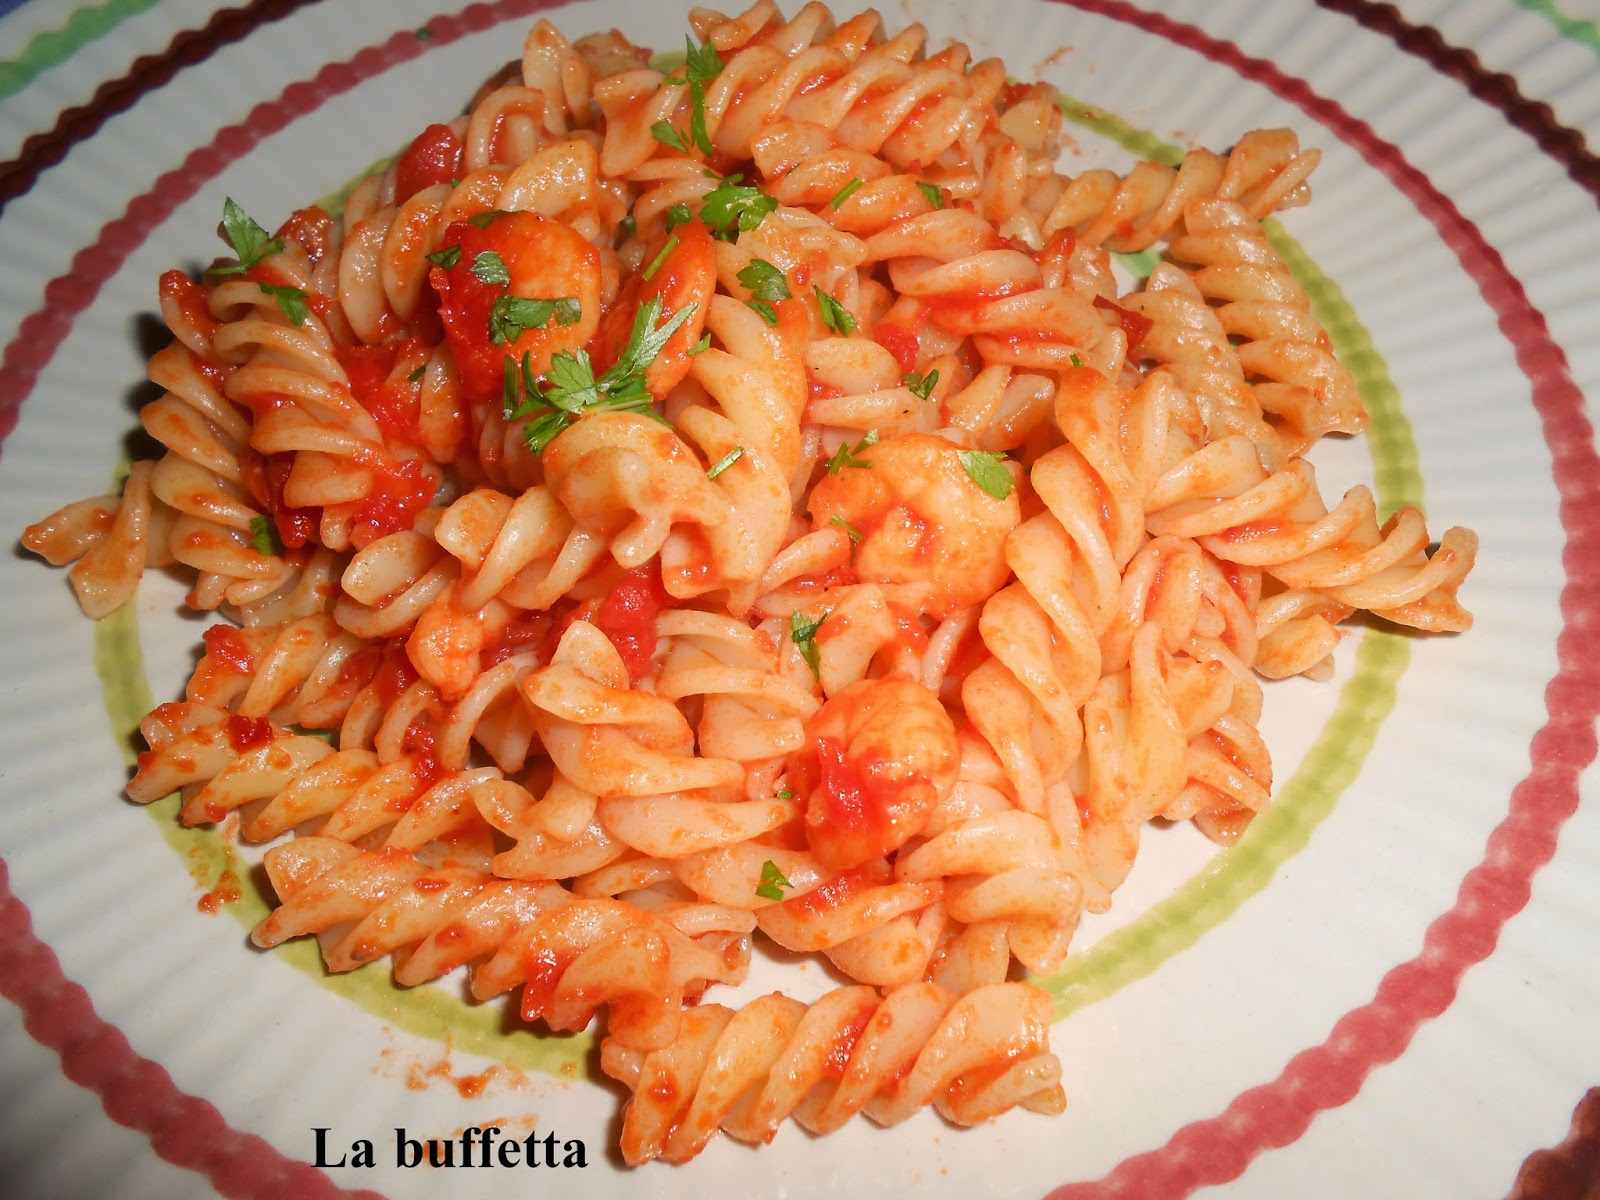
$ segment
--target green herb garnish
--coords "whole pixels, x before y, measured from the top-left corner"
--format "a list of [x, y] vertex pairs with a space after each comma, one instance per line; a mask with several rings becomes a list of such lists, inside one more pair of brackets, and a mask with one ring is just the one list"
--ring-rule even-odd
[[852, 448], [847, 441], [841, 444], [827, 462], [826, 467], [828, 475], [837, 475], [842, 468], [847, 467], [870, 469], [871, 463], [855, 457], [880, 440], [877, 430], [872, 430], [865, 434]]
[[967, 474], [988, 494], [998, 500], [1004, 500], [1010, 495], [1014, 485], [1012, 477], [1003, 464], [1004, 455], [1000, 453], [964, 450], [959, 452], [958, 457]]
[[850, 196], [864, 184], [864, 180], [856, 176], [829, 200], [829, 207], [835, 210], [841, 207]]
[[252, 543], [258, 554], [269, 557], [281, 557], [283, 549], [275, 524], [269, 516], [258, 515], [251, 518], [250, 527]]
[[820, 651], [816, 644], [816, 634], [831, 612], [831, 610], [825, 610], [821, 618], [813, 622], [797, 609], [791, 616], [791, 640], [799, 649], [803, 659], [810, 667], [815, 675], [820, 678]]
[[427, 260], [445, 269], [453, 268], [459, 261], [462, 251], [461, 245], [452, 245], [425, 256]]
[[908, 389], [921, 400], [928, 400], [939, 379], [939, 370], [933, 370], [924, 376], [913, 372], [908, 372], [902, 376], [902, 381]]
[[655, 295], [639, 307], [627, 345], [618, 362], [597, 379], [589, 356], [583, 349], [555, 354], [543, 385], [531, 377], [530, 357], [525, 354], [519, 372], [507, 367], [505, 400], [518, 399], [507, 415], [510, 420], [533, 414], [523, 434], [529, 448], [539, 454], [584, 411], [633, 411], [665, 423], [665, 419], [651, 407], [653, 399], [645, 384], [645, 372], [674, 334], [686, 323], [698, 305], [691, 303], [678, 310], [669, 320], [658, 326], [663, 301]]
[[732, 449], [707, 470], [706, 475], [708, 479], [714, 479], [724, 472], [743, 456], [744, 448], [740, 446]]
[[841, 303], [817, 285], [813, 285], [818, 299], [823, 324], [843, 336], [848, 336], [857, 329], [857, 321]]
[[475, 257], [470, 272], [482, 282], [491, 286], [507, 286], [510, 282], [509, 270], [499, 254], [492, 250], [479, 252]]
[[266, 230], [248, 215], [230, 198], [225, 198], [223, 224], [225, 234], [238, 260], [237, 264], [214, 267], [208, 273], [214, 275], [226, 275], [243, 274], [264, 259], [283, 251], [285, 244], [283, 237], [269, 237]]
[[680, 202], [668, 207], [665, 215], [666, 229], [669, 234], [679, 225], [689, 222], [692, 218], [691, 210], [686, 203]]
[[258, 284], [262, 291], [274, 298], [280, 310], [296, 326], [303, 326], [310, 314], [307, 293], [300, 289], [285, 285]]
[[704, 197], [699, 216], [715, 236], [722, 240], [734, 241], [740, 232], [746, 232], [757, 228], [768, 214], [776, 209], [777, 201], [756, 187], [741, 184], [742, 175], [733, 174], [721, 179], [717, 187]]
[[642, 278], [646, 281], [650, 280], [668, 257], [679, 244], [679, 240], [675, 235], [670, 237], [661, 250], [654, 259], [645, 269], [642, 274]]
[[773, 861], [767, 860], [762, 866], [759, 886], [756, 889], [756, 895], [768, 900], [779, 901], [783, 900], [785, 890], [792, 890], [793, 886], [782, 873]]
[[545, 327], [553, 315], [561, 326], [570, 326], [581, 318], [581, 305], [577, 299], [568, 297], [556, 299], [533, 299], [509, 295], [498, 297], [491, 308], [489, 320], [489, 333], [491, 344], [500, 345], [514, 341], [526, 330]]
[[943, 189], [937, 185], [925, 182], [919, 182], [917, 186], [935, 209], [942, 209], [944, 205]]

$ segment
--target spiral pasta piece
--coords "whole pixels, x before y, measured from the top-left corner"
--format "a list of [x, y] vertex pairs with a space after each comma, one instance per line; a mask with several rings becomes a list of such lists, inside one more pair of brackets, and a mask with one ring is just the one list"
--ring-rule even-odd
[[833, 1131], [861, 1111], [877, 1123], [890, 1126], [929, 1104], [953, 1124], [978, 1124], [1016, 1106], [1049, 1113], [1063, 1109], [1059, 1062], [1048, 1048], [1049, 1004], [1043, 993], [1025, 984], [997, 984], [957, 998], [933, 984], [912, 984], [881, 997], [864, 987], [840, 989], [808, 1007], [775, 992], [735, 1013], [718, 1005], [702, 1005], [686, 1013], [682, 1033], [669, 1045], [645, 1054], [610, 1039], [602, 1046], [602, 1068], [633, 1092], [624, 1115], [621, 1150], [633, 1166], [656, 1158], [679, 1163], [695, 1157], [720, 1128], [740, 1141], [769, 1141], [789, 1116], [813, 1134]]

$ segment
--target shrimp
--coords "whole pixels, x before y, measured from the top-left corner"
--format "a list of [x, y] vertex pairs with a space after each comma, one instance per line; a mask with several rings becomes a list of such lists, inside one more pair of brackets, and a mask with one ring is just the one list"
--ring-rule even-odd
[[960, 448], [940, 436], [913, 433], [887, 438], [852, 456], [840, 470], [820, 480], [812, 491], [810, 509], [814, 529], [846, 528], [856, 541], [855, 568], [860, 581], [895, 586], [895, 600], [924, 614], [943, 616], [985, 600], [1005, 583], [1008, 573], [1004, 547], [1008, 533], [1020, 523], [1020, 506], [1015, 488], [1002, 500], [982, 489], [962, 464]]
[[850, 685], [823, 704], [808, 723], [806, 747], [789, 762], [789, 779], [797, 794], [806, 796], [805, 826], [811, 850], [826, 866], [842, 871], [886, 856], [922, 831], [934, 809], [949, 798], [957, 781], [960, 753], [954, 723], [936, 696], [919, 684], [901, 680], [863, 680]]

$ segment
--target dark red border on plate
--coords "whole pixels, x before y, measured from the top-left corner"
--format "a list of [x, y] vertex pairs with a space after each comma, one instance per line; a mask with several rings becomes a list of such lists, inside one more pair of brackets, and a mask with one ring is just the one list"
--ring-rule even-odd
[[[1296, 105], [1364, 153], [1435, 226], [1479, 287], [1527, 375], [1550, 448], [1567, 538], [1558, 673], [1545, 692], [1550, 719], [1531, 744], [1534, 769], [1512, 793], [1508, 815], [1489, 837], [1484, 861], [1465, 878], [1453, 908], [1430, 925], [1422, 954], [1387, 973], [1372, 1001], [1342, 1018], [1325, 1044], [1297, 1054], [1277, 1079], [1243, 1093], [1219, 1116], [1186, 1126], [1163, 1147], [1129, 1159], [1103, 1180], [1059, 1187], [1053, 1200], [1178, 1197], [1237, 1177], [1259, 1152], [1298, 1139], [1319, 1111], [1348, 1102], [1374, 1068], [1399, 1056], [1421, 1025], [1450, 1006], [1464, 971], [1491, 954], [1503, 923], [1527, 904], [1533, 875], [1554, 854], [1557, 831], [1578, 805], [1577, 776], [1596, 753], [1593, 723], [1600, 710], [1600, 664], [1579, 656], [1600, 623], [1600, 465], [1578, 390], [1541, 314], [1474, 225], [1368, 126], [1277, 68], [1191, 26], [1111, 0], [1055, 0], [1127, 24], [1200, 53]], [[113, 1120], [147, 1133], [160, 1156], [201, 1173], [229, 1197], [347, 1195], [318, 1170], [285, 1157], [262, 1139], [232, 1131], [208, 1102], [182, 1094], [161, 1065], [137, 1056], [119, 1032], [99, 1017], [84, 989], [66, 980], [52, 951], [34, 936], [26, 907], [12, 895], [0, 861], [0, 991], [21, 1006], [31, 1035], [60, 1054], [66, 1075], [99, 1094]], [[0, 384], [0, 444], [13, 427], [22, 404], [77, 318], [150, 230], [207, 181], [270, 134], [329, 98], [423, 51], [415, 34], [401, 33], [290, 88], [187, 158], [74, 258], [74, 272], [49, 283], [45, 308], [26, 319], [6, 350]], [[1600, 184], [1582, 139], [1488, 73], [1467, 52], [1451, 50], [1434, 31], [1409, 26], [1390, 8], [1354, 0], [1318, 0], [1359, 20], [1468, 86], [1565, 167], [1574, 180], [1600, 200]], [[433, 42], [441, 43], [556, 5], [556, 0], [503, 0], [429, 22]], [[119, 111], [187, 65], [251, 31], [233, 24], [212, 47], [193, 41], [173, 71], [113, 91]], [[34, 162], [26, 184], [104, 121], [79, 121]]]

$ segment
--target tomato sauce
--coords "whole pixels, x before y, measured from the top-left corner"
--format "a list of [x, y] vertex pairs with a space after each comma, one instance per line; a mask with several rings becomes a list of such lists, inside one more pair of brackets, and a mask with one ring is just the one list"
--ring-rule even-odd
[[218, 624], [210, 627], [201, 634], [206, 656], [232, 673], [248, 676], [253, 674], [256, 668], [255, 657], [249, 642], [243, 633], [232, 625]]
[[1129, 354], [1133, 353], [1148, 334], [1153, 325], [1151, 318], [1130, 311], [1102, 296], [1095, 296], [1094, 306], [1114, 315], [1118, 320], [1123, 331], [1127, 337]]
[[374, 418], [388, 441], [420, 446], [423, 440], [418, 426], [420, 390], [412, 380], [393, 377], [397, 360], [408, 360], [429, 349], [421, 339], [413, 337], [373, 346], [339, 347], [337, 357], [346, 374], [353, 397]]
[[426, 471], [419, 460], [406, 460], [401, 462], [373, 469], [374, 485], [355, 512], [351, 528], [351, 541], [358, 549], [381, 537], [412, 527], [419, 512], [427, 506], [437, 490], [437, 480]]
[[661, 583], [659, 559], [624, 573], [607, 594], [594, 619], [594, 623], [611, 641], [628, 670], [630, 679], [636, 681], [646, 673], [656, 648], [655, 620], [658, 612], [671, 601]]
[[253, 718], [231, 713], [225, 724], [226, 734], [230, 745], [238, 754], [270, 744], [274, 737], [274, 731], [270, 722], [265, 718]]
[[575, 954], [559, 952], [552, 948], [544, 947], [532, 951], [524, 957], [522, 964], [526, 980], [522, 996], [522, 1018], [531, 1022], [545, 1017], [561, 979], [576, 958]]
[[172, 324], [182, 324], [190, 328], [209, 345], [215, 336], [220, 324], [211, 314], [207, 303], [208, 289], [197, 283], [180, 270], [169, 270], [160, 277], [159, 290], [164, 308], [170, 305], [175, 306], [181, 316], [181, 322], [168, 322]]

